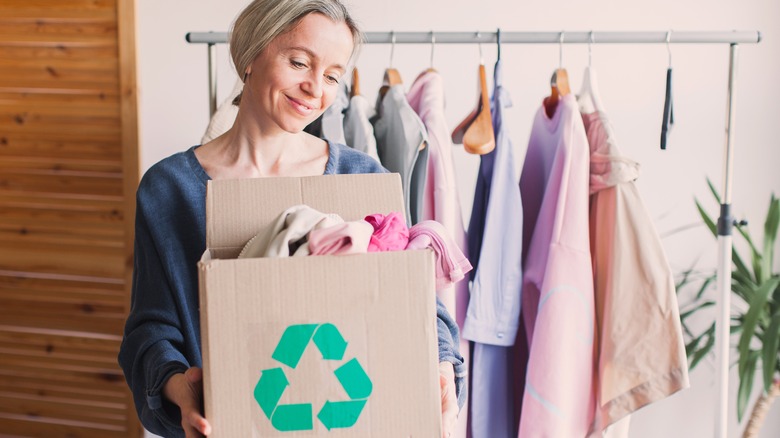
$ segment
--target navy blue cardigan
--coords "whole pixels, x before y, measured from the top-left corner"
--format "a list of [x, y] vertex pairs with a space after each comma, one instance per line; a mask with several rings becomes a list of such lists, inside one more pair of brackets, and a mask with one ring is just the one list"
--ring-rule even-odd
[[[206, 183], [210, 179], [196, 157], [193, 148], [173, 155], [150, 167], [142, 179], [137, 192], [134, 269], [131, 306], [118, 359], [133, 394], [136, 409], [144, 427], [156, 434], [168, 437], [184, 437], [179, 409], [162, 396], [162, 387], [172, 374], [184, 371], [190, 367], [202, 367], [199, 316], [197, 263], [205, 250], [205, 205]], [[437, 300], [439, 360], [454, 363], [459, 406], [465, 399], [463, 359], [458, 350], [458, 327], [442, 304]], [[381, 173], [388, 172], [370, 156], [343, 145], [331, 143], [325, 174]]]

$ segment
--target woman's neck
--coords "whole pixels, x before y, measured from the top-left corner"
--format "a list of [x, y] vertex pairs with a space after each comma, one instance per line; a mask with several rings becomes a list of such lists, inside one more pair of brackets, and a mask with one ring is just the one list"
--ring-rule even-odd
[[294, 133], [287, 132], [277, 127], [266, 127], [251, 121], [239, 111], [234, 125], [226, 133], [196, 150], [196, 156], [210, 177], [214, 179], [280, 176], [297, 176], [322, 174], [327, 161], [328, 147], [325, 142], [304, 132]]

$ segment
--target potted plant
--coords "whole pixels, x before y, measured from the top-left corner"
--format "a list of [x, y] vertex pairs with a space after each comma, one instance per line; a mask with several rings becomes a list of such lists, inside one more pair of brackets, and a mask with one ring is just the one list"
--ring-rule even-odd
[[[758, 370], [763, 376], [762, 393], [753, 406], [743, 437], [757, 437], [771, 404], [780, 394], [780, 274], [773, 271], [774, 252], [780, 219], [780, 200], [772, 194], [764, 223], [763, 238], [758, 247], [752, 237], [746, 223], [738, 223], [735, 228], [750, 250], [749, 265], [734, 246], [732, 253], [732, 272], [731, 291], [735, 299], [731, 311], [731, 333], [737, 342], [736, 355], [738, 367], [739, 383], [737, 402], [738, 419], [740, 423], [753, 390], [754, 377]], [[714, 287], [716, 274], [711, 272], [699, 277], [693, 269], [683, 273], [676, 290], [695, 284], [698, 289], [692, 301], [681, 308], [682, 325], [687, 337], [686, 351], [692, 370], [714, 347], [715, 322], [703, 331], [696, 336], [687, 323], [689, 318], [703, 309], [714, 306], [715, 302], [705, 294]], [[716, 224], [697, 199], [696, 205], [703, 220], [713, 235], [717, 237]], [[708, 179], [709, 187], [719, 205], [721, 197]]]

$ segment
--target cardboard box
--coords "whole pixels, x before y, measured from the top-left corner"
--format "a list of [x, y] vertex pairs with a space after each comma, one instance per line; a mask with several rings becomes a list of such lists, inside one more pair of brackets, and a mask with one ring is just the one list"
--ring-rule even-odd
[[440, 437], [441, 424], [435, 303], [435, 270], [431, 251], [402, 251], [343, 256], [235, 259], [245, 243], [292, 205], [305, 204], [323, 212], [340, 214], [346, 221], [362, 219], [366, 214], [405, 211], [399, 175], [395, 174], [376, 174], [210, 181], [207, 190], [207, 249], [199, 265], [205, 413], [216, 438], [257, 437]]

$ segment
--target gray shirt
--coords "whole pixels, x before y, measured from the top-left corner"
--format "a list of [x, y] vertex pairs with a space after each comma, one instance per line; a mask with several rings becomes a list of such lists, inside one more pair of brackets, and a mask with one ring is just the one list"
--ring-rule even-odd
[[382, 165], [392, 172], [400, 173], [401, 177], [404, 196], [407, 206], [407, 224], [411, 226], [422, 220], [423, 198], [427, 172], [428, 147], [422, 147], [427, 141], [427, 133], [423, 123], [407, 101], [402, 85], [398, 84], [390, 87], [384, 97], [379, 99], [377, 103], [377, 113], [371, 121], [374, 127], [378, 153]]

